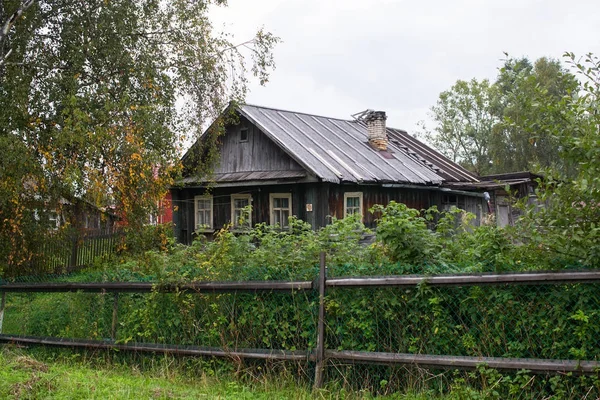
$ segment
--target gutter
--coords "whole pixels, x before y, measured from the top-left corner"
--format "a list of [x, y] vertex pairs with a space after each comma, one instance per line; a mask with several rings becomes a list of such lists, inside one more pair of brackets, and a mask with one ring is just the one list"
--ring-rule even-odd
[[485, 198], [483, 193], [458, 190], [450, 189], [445, 187], [433, 186], [425, 186], [410, 184], [382, 184], [381, 186], [385, 188], [400, 188], [407, 189], [428, 190], [432, 190], [445, 193], [463, 195], [467, 196]]

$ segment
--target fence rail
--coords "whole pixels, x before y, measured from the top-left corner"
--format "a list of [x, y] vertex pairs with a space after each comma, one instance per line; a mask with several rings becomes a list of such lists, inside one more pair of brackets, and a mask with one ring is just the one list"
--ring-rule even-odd
[[178, 355], [179, 356], [205, 356], [229, 358], [274, 360], [287, 361], [311, 361], [314, 357], [311, 353], [304, 351], [271, 350], [257, 349], [235, 349], [235, 350], [212, 347], [208, 347], [143, 343], [119, 343], [114, 340], [80, 340], [63, 338], [45, 337], [37, 337], [0, 334], [0, 343], [8, 343], [22, 345], [43, 345], [57, 347], [78, 348], [90, 350], [114, 350], [153, 353]]
[[147, 282], [110, 282], [88, 283], [16, 283], [0, 284], [0, 291], [25, 293], [30, 292], [88, 292], [135, 293], [142, 293], [157, 292], [162, 293], [185, 292], [213, 292], [260, 291], [260, 290], [290, 292], [288, 291], [312, 290], [314, 282], [308, 281], [246, 281], [242, 282], [202, 282], [182, 284], [163, 284]]
[[[93, 349], [111, 349], [184, 355], [283, 360], [315, 363], [314, 387], [322, 387], [324, 380], [324, 374], [329, 360], [386, 365], [404, 364], [438, 368], [461, 369], [474, 369], [481, 365], [502, 370], [528, 370], [535, 373], [569, 373], [588, 374], [597, 373], [600, 368], [600, 362], [593, 360], [577, 360], [529, 358], [480, 357], [466, 356], [342, 350], [327, 349], [326, 330], [328, 319], [326, 306], [328, 288], [339, 290], [354, 288], [417, 287], [421, 285], [449, 287], [481, 285], [486, 286], [583, 284], [600, 282], [600, 271], [541, 272], [500, 274], [469, 274], [426, 276], [398, 276], [327, 279], [324, 253], [321, 257], [319, 277], [314, 281], [268, 281], [228, 282], [202, 282], [182, 284], [164, 284], [135, 282], [0, 284], [0, 292], [2, 299], [0, 310], [0, 343], [30, 344]], [[312, 290], [318, 292], [318, 319], [314, 349], [294, 351], [264, 349], [222, 348], [149, 343], [121, 343], [115, 341], [118, 313], [118, 293], [148, 293], [154, 291], [165, 293], [186, 291], [191, 293], [262, 292], [274, 292], [289, 293]], [[2, 323], [6, 294], [12, 292], [22, 293], [31, 292], [79, 292], [114, 293], [111, 340], [97, 341], [49, 337], [37, 337], [2, 334]]]
[[430, 276], [401, 276], [341, 278], [328, 279], [326, 283], [327, 287], [373, 287], [396, 286], [414, 286], [425, 284], [432, 286], [460, 286], [483, 285], [522, 284], [530, 285], [535, 284], [585, 283], [588, 282], [600, 282], [600, 271], [570, 271], [568, 272], [547, 272], [525, 273], [490, 274], [465, 274]]

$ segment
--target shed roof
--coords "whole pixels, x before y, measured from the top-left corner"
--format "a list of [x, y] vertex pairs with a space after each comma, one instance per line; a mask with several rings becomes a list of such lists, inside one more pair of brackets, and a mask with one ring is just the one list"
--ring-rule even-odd
[[336, 183], [405, 183], [427, 185], [438, 185], [444, 182], [478, 181], [475, 176], [434, 150], [409, 135], [405, 130], [387, 128], [389, 142], [387, 151], [379, 151], [368, 145], [366, 125], [362, 121], [340, 119], [253, 105], [238, 106], [239, 113], [247, 118], [258, 127], [273, 141], [311, 173], [325, 181]]

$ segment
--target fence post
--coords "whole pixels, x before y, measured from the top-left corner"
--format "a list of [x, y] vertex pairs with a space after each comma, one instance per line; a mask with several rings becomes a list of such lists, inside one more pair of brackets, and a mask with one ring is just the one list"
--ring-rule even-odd
[[6, 292], [3, 291], [1, 294], [0, 305], [0, 334], [2, 333], [3, 323], [4, 314], [6, 298]]
[[72, 245], [72, 250], [70, 263], [69, 267], [73, 270], [77, 267], [78, 255], [78, 232], [77, 232], [73, 234]]
[[111, 334], [111, 339], [114, 340], [116, 339], [117, 319], [118, 317], [118, 306], [119, 292], [115, 292], [114, 294], [113, 311], [112, 317]]
[[316, 356], [316, 363], [314, 387], [316, 389], [323, 387], [323, 377], [325, 364], [324, 355], [325, 323], [325, 305], [326, 283], [326, 265], [325, 252], [320, 252], [320, 269], [318, 282], [319, 294], [319, 311], [317, 331]]

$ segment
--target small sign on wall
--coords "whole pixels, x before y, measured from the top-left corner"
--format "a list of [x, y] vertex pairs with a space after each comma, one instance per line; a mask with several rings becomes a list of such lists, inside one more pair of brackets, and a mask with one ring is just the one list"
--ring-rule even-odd
[[313, 206], [310, 202], [309, 204], [306, 204], [306, 211], [308, 212], [312, 212], [313, 210]]

